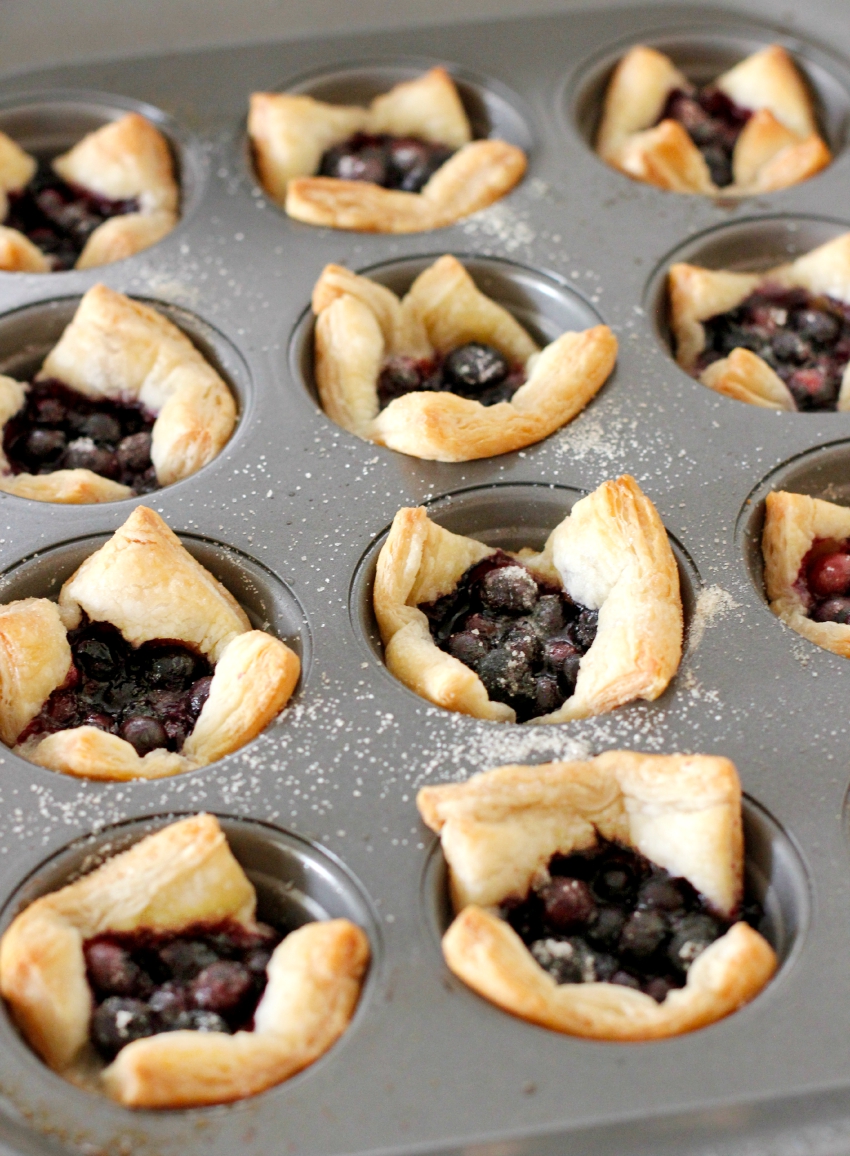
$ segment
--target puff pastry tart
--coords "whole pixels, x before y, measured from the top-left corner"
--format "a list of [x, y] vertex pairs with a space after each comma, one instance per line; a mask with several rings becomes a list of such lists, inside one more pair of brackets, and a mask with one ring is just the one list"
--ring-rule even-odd
[[454, 83], [444, 68], [437, 67], [415, 80], [401, 83], [373, 100], [368, 108], [327, 104], [305, 95], [258, 93], [251, 95], [248, 128], [260, 180], [269, 195], [283, 205], [290, 216], [306, 223], [367, 232], [396, 233], [418, 232], [445, 226], [482, 209], [506, 195], [523, 176], [527, 160], [521, 149], [498, 139], [472, 140], [472, 131]]
[[695, 755], [654, 756], [614, 750], [589, 761], [500, 767], [459, 784], [425, 787], [417, 796], [424, 823], [440, 835], [449, 870], [456, 917], [442, 940], [449, 969], [480, 995], [523, 1019], [572, 1035], [608, 1040], [651, 1040], [679, 1034], [715, 1022], [754, 998], [776, 971], [775, 952], [755, 927], [763, 915], [757, 903], [744, 903], [741, 790], [734, 764], [723, 758]]
[[0, 374], [0, 490], [26, 498], [70, 504], [110, 501], [146, 493], [190, 476], [217, 456], [230, 437], [236, 420], [236, 403], [228, 387], [189, 339], [159, 312], [100, 284], [85, 293], [73, 318], [32, 383], [25, 384]]
[[43, 598], [30, 598], [0, 607], [0, 738], [19, 755], [42, 766], [76, 776], [115, 780], [164, 777], [201, 767], [236, 750], [258, 734], [278, 714], [292, 694], [300, 673], [299, 659], [282, 641], [255, 629], [232, 595], [191, 556], [157, 513], [140, 505], [105, 544], [87, 559], [61, 588], [58, 604]]
[[399, 510], [378, 559], [373, 602], [390, 671], [417, 694], [446, 709], [497, 721], [555, 723], [602, 713], [640, 697], [652, 701], [664, 691], [681, 661], [683, 618], [677, 566], [657, 511], [630, 476], [607, 482], [578, 502], [551, 534], [542, 553], [524, 549], [513, 555], [455, 534], [431, 522], [423, 508]]
[[179, 1108], [241, 1100], [281, 1082], [322, 1056], [346, 1030], [357, 1003], [370, 952], [365, 932], [345, 919], [308, 923], [287, 934], [255, 921], [256, 891], [233, 855], [215, 817], [202, 814], [172, 824], [147, 837], [81, 879], [35, 901], [15, 919], [0, 941], [0, 989], [27, 1041], [52, 1068], [78, 1084], [98, 1087], [127, 1107]]
[[616, 361], [617, 341], [608, 326], [599, 325], [582, 332], [567, 332], [541, 350], [508, 311], [482, 293], [458, 259], [445, 254], [418, 276], [401, 301], [391, 290], [337, 265], [326, 265], [314, 289], [312, 304], [317, 318], [315, 333], [315, 376], [324, 411], [339, 425], [362, 438], [420, 458], [449, 462], [465, 461], [510, 452], [542, 440], [576, 416], [607, 380]]
[[0, 270], [36, 272], [91, 268], [126, 258], [153, 245], [173, 229], [178, 219], [179, 192], [174, 174], [171, 153], [166, 139], [147, 119], [136, 113], [130, 113], [85, 136], [68, 152], [51, 161], [37, 161], [6, 135], [0, 132], [0, 260]]
[[670, 316], [678, 364], [705, 385], [726, 396], [766, 408], [795, 411], [842, 411], [850, 408], [850, 233], [841, 235], [793, 261], [761, 274], [707, 269], [683, 263], [674, 264], [669, 271]]
[[777, 491], [767, 495], [762, 545], [763, 549], [765, 586], [771, 610], [791, 628], [818, 645], [845, 657], [850, 657], [850, 508], [800, 494]]
[[609, 84], [596, 149], [606, 162], [635, 179], [675, 192], [733, 196], [767, 193], [807, 180], [831, 162], [831, 152], [818, 133], [812, 101], [804, 81], [789, 54], [777, 44], [756, 52], [703, 88], [695, 88], [664, 53], [641, 45], [633, 47], [620, 61]]

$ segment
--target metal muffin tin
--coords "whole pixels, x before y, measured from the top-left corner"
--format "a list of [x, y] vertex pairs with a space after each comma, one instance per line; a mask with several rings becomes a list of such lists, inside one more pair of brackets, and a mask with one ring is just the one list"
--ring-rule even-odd
[[[236, 851], [258, 883], [263, 911], [301, 918], [347, 913], [369, 932], [374, 960], [357, 1015], [341, 1042], [311, 1068], [269, 1092], [231, 1106], [185, 1112], [130, 1112], [70, 1085], [43, 1066], [0, 1012], [0, 1153], [209, 1154], [542, 1156], [569, 1153], [834, 1153], [850, 1151], [850, 871], [846, 817], [849, 664], [789, 632], [765, 606], [758, 543], [763, 493], [779, 484], [850, 503], [850, 414], [773, 414], [717, 396], [677, 369], [667, 343], [662, 273], [673, 257], [762, 268], [850, 228], [844, 209], [849, 179], [850, 37], [817, 44], [829, 31], [827, 4], [801, 9], [796, 34], [718, 10], [658, 5], [196, 52], [46, 70], [0, 82], [0, 126], [33, 147], [66, 148], [76, 133], [138, 106], [170, 135], [183, 186], [183, 221], [163, 242], [133, 258], [101, 269], [39, 276], [0, 274], [0, 364], [20, 374], [38, 363], [84, 291], [98, 280], [162, 307], [219, 366], [239, 398], [240, 420], [231, 442], [203, 472], [145, 498], [240, 598], [253, 617], [301, 649], [304, 668], [299, 689], [278, 723], [240, 752], [194, 773], [155, 783], [88, 783], [37, 768], [4, 751], [0, 760], [0, 920], [170, 816], [206, 809], [224, 817]], [[639, 750], [720, 752], [735, 760], [747, 790], [748, 877], [764, 898], [782, 969], [755, 1002], [711, 1028], [665, 1042], [622, 1046], [564, 1037], [507, 1016], [456, 982], [442, 963], [438, 937], [448, 918], [443, 858], [415, 812], [416, 788], [508, 762], [584, 755], [620, 746]], [[623, 472], [632, 472], [660, 511], [679, 559], [688, 625], [688, 654], [665, 696], [594, 720], [549, 728], [482, 722], [436, 709], [398, 684], [383, 666], [368, 597], [378, 545], [398, 507], [425, 502], [443, 524], [501, 546], [538, 545], [580, 494]], [[401, 289], [424, 263], [448, 251], [464, 259], [477, 280], [542, 337], [601, 318], [618, 333], [621, 354], [614, 376], [573, 424], [527, 451], [458, 466], [423, 462], [362, 442], [338, 428], [317, 408], [310, 348], [309, 293], [326, 261], [344, 263]], [[482, 214], [436, 233], [396, 237], [334, 232], [293, 223], [265, 197], [252, 174], [244, 127], [249, 92], [282, 87], [356, 101], [437, 61], [455, 70], [478, 133], [498, 132], [529, 149], [529, 173], [517, 191]], [[665, 48], [699, 80], [775, 39], [790, 46], [811, 79], [836, 160], [821, 176], [784, 192], [732, 204], [669, 194], [633, 182], [598, 161], [589, 145], [606, 77], [625, 46], [642, 40]], [[0, 496], [0, 596], [51, 595], [77, 562], [125, 520], [135, 501], [70, 508]]]

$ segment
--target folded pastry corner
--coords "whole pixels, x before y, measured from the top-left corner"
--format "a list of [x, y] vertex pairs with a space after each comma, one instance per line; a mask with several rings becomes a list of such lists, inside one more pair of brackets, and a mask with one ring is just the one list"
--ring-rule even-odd
[[725, 758], [695, 755], [651, 755], [612, 750], [589, 761], [503, 767], [475, 775], [466, 783], [424, 787], [416, 800], [424, 822], [439, 835], [449, 870], [455, 918], [443, 937], [443, 953], [450, 970], [482, 997], [516, 1016], [551, 1029], [588, 1038], [619, 1041], [659, 1039], [700, 1028], [730, 1014], [755, 997], [773, 975], [778, 961], [769, 943], [741, 917], [744, 860], [740, 785], [734, 765]]
[[418, 275], [403, 298], [364, 276], [335, 265], [326, 266], [314, 288], [315, 336], [315, 378], [324, 410], [338, 424], [360, 437], [425, 460], [464, 461], [510, 452], [540, 441], [573, 419], [588, 404], [611, 374], [616, 360], [617, 340], [605, 324], [562, 335], [541, 350], [510, 312], [480, 291], [460, 261], [447, 253]]
[[526, 159], [521, 149], [500, 140], [472, 140], [472, 132], [456, 87], [446, 70], [437, 66], [415, 80], [403, 82], [373, 100], [368, 108], [328, 104], [304, 95], [284, 93], [252, 94], [247, 127], [260, 180], [267, 193], [293, 218], [311, 224], [369, 232], [396, 233], [418, 232], [445, 226], [482, 209], [507, 194], [525, 173]]
[[[0, 222], [0, 270], [42, 272], [57, 268], [87, 269], [126, 258], [153, 245], [173, 229], [178, 222], [179, 194], [170, 147], [164, 135], [144, 116], [131, 112], [86, 135], [67, 152], [42, 167], [10, 138], [0, 132]], [[51, 241], [44, 252], [25, 235], [28, 228], [35, 228], [40, 238], [49, 233]], [[76, 202], [78, 212], [69, 215], [67, 207]]]
[[736, 400], [774, 410], [848, 410], [850, 401], [850, 233], [844, 233], [792, 261], [758, 274], [705, 268], [685, 263], [672, 264], [668, 273], [669, 311], [678, 364], [709, 388]]
[[61, 587], [58, 605], [39, 597], [0, 606], [0, 738], [30, 762], [71, 775], [111, 780], [164, 777], [201, 767], [239, 749], [267, 726], [292, 696], [301, 670], [298, 656], [279, 639], [254, 628], [230, 592], [193, 558], [157, 513], [140, 505], [104, 545], [89, 557]]
[[496, 721], [558, 723], [606, 712], [639, 698], [652, 701], [662, 694], [679, 666], [682, 649], [683, 616], [676, 562], [657, 511], [630, 476], [607, 482], [579, 501], [550, 535], [542, 552], [505, 552], [455, 534], [430, 521], [424, 508], [399, 510], [378, 559], [373, 601], [388, 669], [415, 693], [446, 709]]
[[667, 56], [655, 49], [637, 44], [619, 61], [608, 86], [595, 148], [604, 161], [631, 177], [669, 191], [704, 195], [743, 196], [778, 190], [808, 179], [832, 162], [830, 150], [819, 134], [811, 95], [794, 61], [783, 47], [773, 44], [753, 54], [701, 89], [695, 87]]
[[[95, 1085], [125, 1106], [137, 1108], [181, 1108], [228, 1102], [254, 1095], [288, 1078], [323, 1055], [346, 1030], [357, 1004], [370, 953], [367, 935], [346, 918], [310, 923], [281, 936], [255, 920], [256, 894], [214, 816], [201, 814], [169, 824], [80, 879], [36, 900], [17, 916], [0, 940], [0, 990], [27, 1041], [49, 1066], [72, 1081]], [[157, 952], [174, 977], [165, 983], [145, 974], [133, 957], [136, 947]], [[218, 958], [209, 942], [230, 944]]]

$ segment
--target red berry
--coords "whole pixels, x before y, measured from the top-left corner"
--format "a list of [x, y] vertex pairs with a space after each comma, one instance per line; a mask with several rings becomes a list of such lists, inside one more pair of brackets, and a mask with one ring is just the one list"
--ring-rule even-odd
[[838, 552], [820, 556], [809, 565], [807, 575], [809, 588], [814, 595], [821, 597], [846, 594], [850, 588], [850, 555], [842, 552]]

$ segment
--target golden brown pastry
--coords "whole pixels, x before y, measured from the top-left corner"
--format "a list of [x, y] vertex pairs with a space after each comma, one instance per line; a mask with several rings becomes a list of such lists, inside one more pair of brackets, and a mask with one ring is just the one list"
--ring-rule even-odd
[[850, 657], [850, 557], [850, 508], [800, 494], [776, 491], [767, 495], [762, 543], [765, 587], [771, 610], [788, 626], [819, 646], [845, 657]]
[[[523, 151], [500, 140], [472, 140], [471, 129], [456, 89], [446, 70], [437, 66], [414, 81], [404, 82], [374, 99], [368, 108], [331, 105], [308, 96], [283, 93], [253, 93], [247, 122], [259, 176], [264, 189], [293, 217], [307, 223], [368, 232], [399, 233], [418, 232], [445, 226], [485, 207], [504, 196], [522, 177], [527, 163]], [[381, 134], [412, 138], [458, 150], [436, 170], [419, 193], [386, 188], [368, 181], [316, 176], [324, 151], [347, 140], [356, 133]]]
[[[164, 777], [201, 767], [236, 750], [260, 733], [288, 702], [300, 674], [299, 658], [282, 642], [252, 625], [232, 595], [188, 553], [157, 513], [139, 505], [106, 544], [89, 557], [61, 587], [58, 606], [44, 598], [31, 598], [0, 607], [0, 737], [21, 756], [42, 766], [76, 776], [112, 780]], [[148, 727], [141, 742], [127, 728], [135, 717], [149, 723], [151, 710], [131, 703], [105, 718], [100, 714], [93, 722], [56, 729], [53, 693], [73, 691], [79, 678], [66, 635], [87, 622], [111, 624], [134, 650], [153, 639], [179, 642], [215, 667], [202, 708], [186, 718], [187, 736], [178, 752], [152, 742], [163, 731]], [[71, 718], [99, 711], [96, 705], [67, 708]], [[120, 728], [127, 738], [104, 728], [110, 722], [115, 729]], [[94, 675], [109, 682], [110, 670]]]
[[[52, 160], [54, 172], [71, 186], [112, 202], [136, 202], [139, 208], [107, 218], [90, 233], [73, 267], [85, 269], [117, 261], [150, 247], [172, 230], [178, 221], [179, 196], [169, 144], [157, 128], [139, 113], [129, 113], [82, 138], [70, 151]], [[0, 220], [7, 218], [9, 192], [22, 193], [36, 171], [36, 162], [5, 134], [0, 133]], [[53, 268], [50, 260], [16, 228], [0, 228], [0, 270], [46, 272]]]
[[[602, 324], [578, 333], [565, 333], [541, 350], [507, 310], [482, 293], [457, 258], [445, 254], [417, 277], [402, 300], [378, 283], [336, 265], [326, 266], [313, 291], [313, 308], [317, 318], [315, 334], [315, 375], [323, 408], [337, 424], [365, 439], [420, 458], [449, 462], [465, 461], [510, 452], [542, 440], [576, 416], [602, 386], [614, 368], [618, 343], [608, 327]], [[394, 398], [381, 410], [378, 389], [382, 369], [392, 357], [432, 360], [471, 342], [482, 342], [498, 351], [510, 366], [521, 368], [526, 379], [508, 400], [489, 405], [448, 391], [416, 391]]]
[[202, 814], [172, 824], [147, 837], [81, 879], [35, 901], [15, 919], [0, 941], [0, 989], [27, 1041], [52, 1068], [72, 1080], [88, 1083], [93, 1068], [98, 1086], [127, 1107], [174, 1108], [226, 1102], [250, 1096], [283, 1081], [324, 1054], [347, 1028], [356, 1006], [370, 953], [368, 939], [361, 929], [345, 919], [309, 923], [288, 934], [273, 953], [267, 967], [268, 982], [255, 1014], [254, 1030], [226, 1034], [220, 1031], [179, 1030], [138, 1038], [123, 1047], [108, 1068], [96, 1060], [88, 1036], [94, 1001], [85, 971], [84, 942], [108, 933], [176, 933], [200, 924], [238, 926], [249, 932], [256, 930], [254, 889], [230, 850], [216, 818]]
[[[668, 276], [671, 326], [676, 345], [676, 360], [680, 366], [710, 388], [733, 399], [768, 408], [793, 411], [798, 408], [793, 394], [781, 377], [756, 351], [742, 347], [700, 369], [701, 358], [706, 348], [705, 321], [736, 309], [752, 294], [779, 289], [803, 289], [813, 298], [829, 298], [845, 305], [850, 304], [850, 233], [845, 233], [786, 264], [780, 265], [764, 273], [747, 273], [708, 269], [684, 263], [671, 265]], [[846, 361], [842, 367], [841, 381], [834, 407], [839, 411], [850, 409], [850, 377]], [[821, 355], [829, 349], [815, 334], [815, 352]], [[814, 308], [830, 303], [813, 299]], [[805, 362], [795, 352], [796, 364]], [[782, 300], [777, 298], [776, 307], [782, 306]]]
[[[541, 553], [526, 550], [510, 555], [535, 577], [598, 616], [595, 638], [581, 658], [571, 695], [558, 708], [530, 720], [539, 723], [557, 723], [606, 712], [638, 698], [653, 700], [662, 694], [677, 669], [681, 656], [683, 619], [676, 562], [658, 513], [630, 476], [607, 482], [579, 502], [551, 533]], [[456, 535], [430, 521], [424, 508], [399, 510], [378, 559], [373, 602], [389, 670], [413, 691], [439, 706], [481, 718], [514, 722], [517, 710], [507, 702], [492, 699], [474, 668], [437, 646], [422, 608], [453, 592], [469, 568], [498, 553], [477, 540]], [[529, 579], [520, 571], [520, 584]]]
[[[425, 787], [416, 800], [425, 823], [440, 835], [449, 870], [456, 917], [442, 940], [448, 967], [480, 995], [513, 1014], [555, 1030], [595, 1039], [648, 1041], [690, 1031], [726, 1016], [756, 996], [775, 972], [776, 956], [765, 939], [737, 916], [743, 895], [743, 846], [740, 785], [734, 765], [724, 758], [695, 755], [662, 756], [612, 750], [586, 762], [552, 763], [540, 766], [506, 766], [476, 775], [466, 783]], [[532, 889], [545, 892], [551, 858], [594, 849], [603, 840], [633, 849], [674, 878], [685, 878], [706, 901], [711, 911], [732, 926], [698, 954], [691, 948], [684, 987], [670, 989], [660, 1002], [642, 990], [585, 976], [583, 982], [557, 982], [498, 911], [501, 903], [523, 901]], [[559, 946], [546, 941], [555, 955]]]
[[[157, 417], [153, 424], [150, 457], [159, 485], [164, 486], [190, 476], [217, 456], [230, 437], [236, 421], [236, 402], [229, 388], [189, 339], [158, 311], [99, 283], [85, 293], [73, 318], [45, 360], [35, 381], [55, 379], [89, 399], [136, 403]], [[132, 489], [85, 468], [59, 469], [47, 474], [14, 473], [0, 448], [0, 490], [36, 500], [75, 503], [110, 501], [132, 496]], [[25, 405], [28, 386], [0, 374], [0, 431]]]
[[[716, 79], [713, 86], [749, 118], [740, 126], [731, 153], [731, 183], [716, 184], [708, 162], [707, 138], [700, 149], [681, 122], [669, 116], [661, 120], [672, 94], [694, 95], [694, 87], [662, 52], [638, 44], [621, 59], [609, 84], [595, 149], [604, 160], [627, 175], [665, 190], [708, 195], [739, 196], [770, 192], [807, 180], [831, 162], [831, 152], [819, 135], [810, 94], [791, 57], [782, 46], [772, 45], [755, 53]], [[712, 150], [723, 146], [724, 129], [713, 129]], [[703, 119], [698, 131], [707, 132]]]

